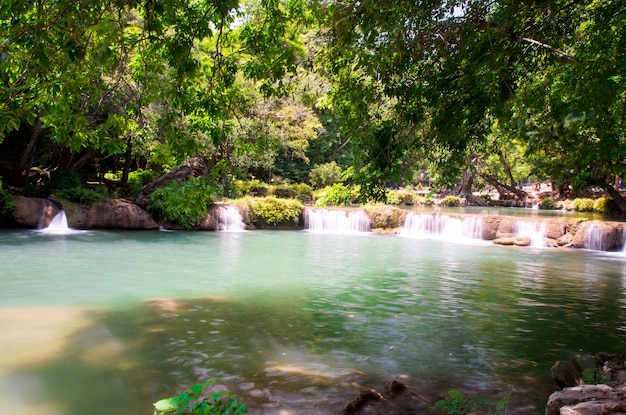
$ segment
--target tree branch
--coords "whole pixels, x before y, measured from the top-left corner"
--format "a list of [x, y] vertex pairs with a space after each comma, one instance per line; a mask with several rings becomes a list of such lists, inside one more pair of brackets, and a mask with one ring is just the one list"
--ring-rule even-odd
[[587, 63], [557, 48], [548, 44], [539, 41], [531, 38], [522, 37], [521, 39], [532, 44], [534, 44], [547, 49], [569, 59], [581, 64], [585, 64]]

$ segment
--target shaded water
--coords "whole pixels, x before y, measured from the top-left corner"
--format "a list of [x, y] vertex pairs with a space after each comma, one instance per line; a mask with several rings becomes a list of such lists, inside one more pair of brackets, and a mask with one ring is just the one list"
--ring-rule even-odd
[[396, 378], [404, 382], [422, 399], [430, 403], [454, 387], [470, 394], [498, 398], [511, 393], [510, 413], [540, 414], [553, 385], [548, 372], [553, 362], [600, 351], [620, 352], [626, 338], [626, 293], [625, 289], [626, 255], [585, 251], [525, 249], [385, 235], [345, 235], [298, 232], [194, 233], [190, 232], [88, 232], [66, 235], [0, 231], [0, 403], [7, 413], [68, 415], [89, 414], [151, 414], [151, 403], [206, 378], [221, 377], [220, 386], [238, 394], [253, 414], [337, 414], [361, 387], [381, 388], [385, 381]]

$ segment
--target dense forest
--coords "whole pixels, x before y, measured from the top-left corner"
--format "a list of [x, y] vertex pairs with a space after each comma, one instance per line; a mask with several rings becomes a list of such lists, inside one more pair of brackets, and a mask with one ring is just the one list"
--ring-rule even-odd
[[335, 0], [17, 0], [0, 4], [0, 204], [7, 205], [11, 194], [45, 197], [54, 192], [83, 203], [98, 197], [140, 197], [148, 184], [193, 158], [202, 158], [205, 167], [175, 183], [220, 197], [236, 197], [242, 183], [305, 183], [317, 189], [330, 185], [357, 187], [359, 200], [384, 200], [388, 188], [431, 186], [465, 197], [472, 204], [488, 203], [472, 192], [489, 186], [503, 195], [524, 198], [521, 182], [549, 182], [562, 197], [599, 188], [608, 194], [622, 213], [626, 213], [626, 201], [619, 191], [626, 168], [626, 8], [621, 0], [449, 0]]

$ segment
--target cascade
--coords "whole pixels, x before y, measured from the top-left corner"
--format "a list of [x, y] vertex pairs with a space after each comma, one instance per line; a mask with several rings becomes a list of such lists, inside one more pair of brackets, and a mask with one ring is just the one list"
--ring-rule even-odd
[[585, 230], [584, 239], [584, 248], [592, 250], [604, 251], [605, 249], [603, 242], [602, 231], [600, 225], [596, 224], [592, 224]]
[[402, 234], [421, 237], [439, 237], [445, 239], [482, 239], [482, 220], [479, 215], [462, 218], [451, 217], [447, 215], [431, 214], [416, 214], [411, 212], [407, 215]]
[[240, 232], [245, 231], [245, 225], [242, 217], [239, 210], [236, 206], [221, 206], [218, 208], [218, 212], [217, 219], [218, 219], [217, 230], [221, 231], [236, 232]]
[[51, 221], [48, 227], [40, 229], [40, 232], [46, 233], [57, 234], [63, 234], [71, 232], [71, 230], [68, 225], [68, 222], [66, 214], [64, 210], [60, 210], [60, 212], [56, 215], [54, 217]]
[[363, 210], [318, 209], [310, 208], [305, 208], [305, 229], [313, 231], [351, 232], [369, 232], [371, 229], [369, 219]]
[[526, 237], [530, 238], [531, 242], [530, 247], [547, 247], [545, 240], [547, 236], [547, 228], [545, 222], [525, 221], [516, 221], [514, 228], [514, 233], [516, 237]]

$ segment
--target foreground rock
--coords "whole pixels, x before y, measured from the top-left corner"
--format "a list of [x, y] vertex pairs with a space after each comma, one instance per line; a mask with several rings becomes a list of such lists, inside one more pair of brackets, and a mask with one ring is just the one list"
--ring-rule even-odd
[[[582, 385], [582, 371], [579, 371], [580, 367], [576, 362], [557, 362], [552, 369], [553, 378], [563, 389], [551, 395], [546, 406], [546, 415], [591, 415], [626, 414], [626, 376], [625, 355], [617, 355], [599, 354], [596, 358], [596, 368], [594, 372], [595, 379], [602, 380], [606, 384], [588, 385]], [[575, 382], [579, 385], [572, 386]]]

